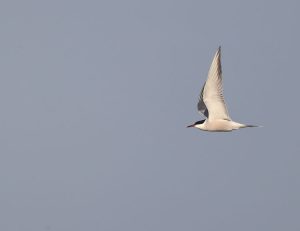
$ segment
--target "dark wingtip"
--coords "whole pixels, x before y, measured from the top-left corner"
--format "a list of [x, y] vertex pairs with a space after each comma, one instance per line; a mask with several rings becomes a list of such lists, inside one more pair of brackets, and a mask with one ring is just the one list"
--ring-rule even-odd
[[219, 46], [217, 52], [216, 50], [216, 55], [220, 57], [221, 55], [221, 46]]

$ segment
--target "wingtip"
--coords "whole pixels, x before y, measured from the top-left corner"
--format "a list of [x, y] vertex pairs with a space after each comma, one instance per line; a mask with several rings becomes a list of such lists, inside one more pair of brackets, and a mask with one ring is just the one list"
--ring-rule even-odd
[[219, 46], [216, 52], [216, 56], [217, 54], [220, 55], [221, 53], [221, 46]]

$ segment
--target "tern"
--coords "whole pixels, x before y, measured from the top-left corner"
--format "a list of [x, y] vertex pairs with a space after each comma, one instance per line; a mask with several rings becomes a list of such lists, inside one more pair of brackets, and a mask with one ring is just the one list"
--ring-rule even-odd
[[219, 47], [215, 54], [211, 65], [209, 70], [207, 79], [202, 88], [197, 106], [198, 112], [204, 115], [207, 119], [198, 121], [191, 125], [187, 126], [197, 128], [205, 131], [218, 132], [227, 132], [235, 130], [242, 128], [251, 127], [259, 127], [255, 125], [247, 125], [232, 121], [229, 115], [224, 98], [223, 93], [222, 78], [221, 55], [221, 47]]

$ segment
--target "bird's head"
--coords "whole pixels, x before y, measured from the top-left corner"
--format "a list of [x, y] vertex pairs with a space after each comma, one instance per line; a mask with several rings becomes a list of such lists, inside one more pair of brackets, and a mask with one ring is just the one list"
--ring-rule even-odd
[[201, 120], [199, 121], [198, 121], [193, 124], [187, 126], [187, 128], [192, 127], [196, 127], [196, 126], [204, 123], [205, 121], [206, 120]]

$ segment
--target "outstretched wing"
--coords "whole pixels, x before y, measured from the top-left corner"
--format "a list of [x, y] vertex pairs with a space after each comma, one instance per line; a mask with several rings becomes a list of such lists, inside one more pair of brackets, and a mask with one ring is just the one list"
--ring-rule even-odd
[[203, 94], [205, 86], [205, 83], [204, 86], [203, 86], [200, 94], [199, 99], [197, 106], [199, 113], [201, 113], [206, 117], [208, 118], [209, 116], [208, 110], [203, 100]]
[[212, 120], [219, 119], [225, 119], [230, 120], [223, 94], [222, 79], [221, 56], [221, 48], [220, 46], [214, 57], [210, 68], [208, 73], [208, 77], [203, 87], [199, 98], [198, 107], [198, 111], [202, 113], [207, 117]]

